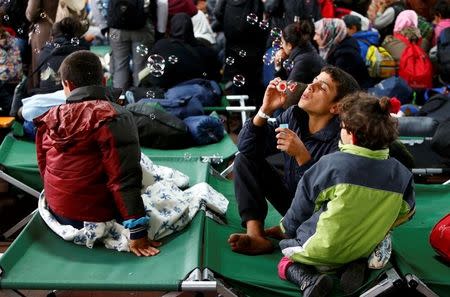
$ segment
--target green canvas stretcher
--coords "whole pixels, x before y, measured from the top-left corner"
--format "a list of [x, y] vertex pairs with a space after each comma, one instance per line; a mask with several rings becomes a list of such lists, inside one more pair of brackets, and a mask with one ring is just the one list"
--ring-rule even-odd
[[[227, 243], [228, 236], [233, 233], [241, 233], [246, 231], [241, 227], [241, 223], [234, 194], [234, 187], [232, 181], [219, 179], [215, 177], [210, 176], [208, 183], [227, 197], [230, 202], [226, 216], [227, 225], [221, 225], [214, 221], [209, 219], [205, 221], [205, 238], [204, 244], [205, 250], [203, 264], [208, 268], [224, 278], [227, 283], [250, 296], [266, 297], [277, 296], [299, 296], [299, 288], [287, 281], [281, 280], [278, 276], [277, 265], [282, 256], [281, 250], [277, 249], [271, 254], [254, 256], [248, 256], [232, 252]], [[278, 225], [281, 218], [280, 214], [272, 207], [269, 204], [269, 212], [265, 222], [265, 226], [273, 226]], [[361, 288], [361, 292], [374, 283], [375, 279], [392, 266], [388, 265], [385, 269], [372, 272], [367, 282]], [[343, 292], [336, 286], [337, 280], [336, 278], [334, 291], [331, 296], [344, 296]]]
[[[1, 274], [0, 279], [0, 289], [9, 289], [144, 290], [172, 291], [189, 289], [197, 291], [214, 289], [218, 290], [218, 284], [210, 281], [221, 278], [228, 284], [251, 296], [299, 296], [299, 291], [295, 286], [278, 278], [276, 268], [281, 255], [279, 249], [270, 255], [246, 256], [231, 252], [226, 241], [230, 233], [242, 232], [232, 182], [209, 174], [211, 165], [194, 158], [188, 159], [178, 156], [172, 157], [153, 157], [155, 163], [175, 168], [189, 175], [192, 183], [206, 181], [229, 199], [230, 203], [226, 217], [227, 225], [222, 225], [208, 218], [201, 212], [195, 217], [193, 222], [183, 231], [165, 239], [160, 255], [146, 259], [138, 258], [130, 254], [99, 248], [89, 249], [64, 241], [52, 233], [36, 215], [0, 260]], [[437, 260], [428, 244], [427, 237], [431, 228], [443, 214], [449, 211], [450, 186], [417, 185], [417, 214], [415, 218], [394, 232], [394, 263], [402, 275], [413, 273], [442, 296], [447, 296], [450, 289], [449, 268]], [[23, 181], [30, 184], [26, 178], [34, 176], [25, 174], [31, 167], [37, 174], [37, 169], [33, 163], [35, 156], [30, 157], [30, 151], [34, 152], [34, 144], [16, 140], [9, 135], [0, 148], [0, 160]], [[271, 207], [265, 225], [276, 225], [281, 216]], [[191, 271], [197, 268], [204, 273], [192, 282], [184, 281]], [[373, 272], [367, 286], [382, 272]], [[205, 275], [205, 270], [213, 273], [214, 279]], [[332, 296], [340, 296], [341, 292], [337, 289]]]
[[[164, 239], [160, 254], [154, 257], [140, 258], [128, 253], [122, 253], [100, 247], [89, 249], [63, 240], [52, 232], [45, 224], [38, 213], [34, 217], [0, 259], [0, 267], [1, 271], [0, 284], [0, 289], [17, 289], [102, 290], [140, 290], [163, 291], [178, 291], [181, 283], [191, 271], [200, 266], [205, 215], [201, 210], [184, 230]], [[171, 159], [158, 158], [155, 164], [169, 166], [181, 171], [190, 177], [190, 185], [206, 180], [209, 168], [209, 164], [197, 160]]]
[[[39, 191], [43, 189], [43, 185], [40, 176], [37, 164], [35, 145], [33, 142], [17, 139], [9, 133], [5, 138], [0, 146], [0, 164], [5, 168], [5, 172], [20, 181]], [[161, 165], [168, 166], [176, 162], [179, 166], [191, 164], [189, 161], [202, 162], [214, 162], [230, 159], [237, 152], [237, 148], [227, 133], [220, 142], [204, 146], [196, 147], [180, 150], [160, 150], [156, 149], [142, 148], [142, 152]], [[204, 181], [207, 171], [205, 168], [204, 173], [191, 177], [191, 183], [194, 184], [200, 181]]]
[[450, 185], [416, 185], [416, 214], [412, 220], [394, 230], [393, 235], [393, 243], [395, 264], [399, 271], [403, 276], [410, 275], [415, 275], [432, 290], [441, 297], [450, 296], [450, 265], [443, 263], [429, 244], [429, 234], [436, 223], [443, 217], [450, 212]]

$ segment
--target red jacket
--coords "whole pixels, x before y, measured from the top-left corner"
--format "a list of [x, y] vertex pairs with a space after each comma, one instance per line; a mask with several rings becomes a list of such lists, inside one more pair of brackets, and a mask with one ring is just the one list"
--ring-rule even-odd
[[139, 218], [146, 214], [140, 194], [142, 182], [142, 173], [140, 165], [140, 149], [138, 139], [137, 130], [131, 114], [122, 107], [111, 102], [106, 99], [106, 89], [98, 86], [76, 88], [67, 99], [67, 103], [53, 108], [43, 115], [34, 120], [37, 128], [36, 139], [36, 146], [39, 169], [44, 182], [45, 196], [51, 210], [58, 215], [72, 220], [97, 222], [110, 220], [120, 216], [123, 220]]

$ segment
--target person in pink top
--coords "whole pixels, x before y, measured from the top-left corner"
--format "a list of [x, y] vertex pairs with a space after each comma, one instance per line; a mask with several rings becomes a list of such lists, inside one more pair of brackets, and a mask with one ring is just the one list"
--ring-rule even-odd
[[437, 40], [440, 34], [445, 28], [450, 27], [450, 0], [439, 0], [438, 2], [433, 9], [434, 19], [433, 23], [435, 24], [434, 34], [433, 41], [433, 46], [437, 44]]

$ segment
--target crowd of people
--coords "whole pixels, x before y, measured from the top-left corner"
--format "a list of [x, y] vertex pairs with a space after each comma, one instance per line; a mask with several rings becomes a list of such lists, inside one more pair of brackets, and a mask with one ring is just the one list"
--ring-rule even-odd
[[[240, 152], [235, 158], [234, 181], [236, 198], [245, 233], [230, 234], [228, 242], [234, 252], [251, 255], [270, 253], [275, 247], [270, 237], [276, 238], [284, 256], [278, 266], [279, 276], [298, 285], [306, 296], [325, 296], [332, 291], [332, 281], [326, 272], [339, 270], [343, 290], [350, 294], [360, 286], [371, 255], [387, 238], [390, 229], [411, 217], [415, 208], [412, 172], [405, 156], [395, 154], [394, 146], [398, 133], [392, 114], [396, 99], [373, 97], [366, 92], [382, 80], [396, 74], [417, 93], [413, 103], [431, 87], [440, 87], [445, 94], [450, 80], [450, 0], [423, 1], [384, 0], [360, 1], [355, 7], [338, 1], [268, 0], [154, 0], [132, 1], [98, 0], [85, 1], [65, 0], [0, 0], [0, 87], [2, 114], [15, 113], [14, 101], [20, 100], [16, 86], [21, 85], [26, 96], [63, 90], [66, 105], [36, 116], [38, 161], [49, 209], [59, 222], [76, 227], [87, 221], [119, 219], [130, 232], [130, 250], [137, 255], [152, 256], [158, 254], [159, 243], [148, 239], [145, 227], [148, 222], [140, 197], [139, 143], [135, 125], [126, 110], [111, 100], [103, 85], [108, 84], [122, 91], [138, 88], [163, 92], [180, 83], [193, 79], [213, 80], [222, 84], [227, 94], [248, 94], [258, 113], [242, 125], [237, 144]], [[268, 200], [283, 217], [280, 226], [265, 228]], [[98, 45], [107, 45], [111, 48], [109, 65], [105, 65], [88, 49]], [[280, 151], [284, 159], [284, 175], [275, 170], [265, 157]], [[82, 176], [90, 176], [81, 185], [73, 183]], [[81, 209], [74, 198], [84, 199]], [[102, 166], [96, 166], [96, 160], [102, 160]]]

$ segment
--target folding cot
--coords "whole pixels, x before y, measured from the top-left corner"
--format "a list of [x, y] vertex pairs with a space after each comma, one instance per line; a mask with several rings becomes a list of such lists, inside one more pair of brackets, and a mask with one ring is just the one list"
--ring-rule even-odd
[[428, 295], [426, 296], [433, 296], [422, 286], [421, 282], [425, 283], [433, 292], [442, 297], [450, 296], [450, 264], [443, 262], [437, 255], [430, 245], [428, 240], [432, 227], [443, 217], [450, 212], [450, 185], [424, 185], [418, 184], [415, 189], [416, 193], [416, 213], [413, 220], [395, 229], [393, 233], [394, 263], [400, 273], [404, 276], [408, 286]]
[[[298, 296], [298, 289], [293, 285], [277, 278], [276, 264], [281, 256], [279, 249], [270, 255], [246, 256], [231, 252], [226, 241], [229, 234], [242, 231], [234, 197], [233, 182], [211, 174], [211, 164], [202, 162], [199, 157], [186, 158], [181, 155], [173, 156], [152, 157], [156, 163], [178, 169], [191, 177], [191, 185], [204, 180], [228, 198], [230, 203], [225, 220], [228, 224], [222, 224], [207, 217], [204, 212], [200, 212], [186, 229], [163, 240], [160, 256], [148, 258], [139, 258], [129, 254], [97, 247], [91, 250], [62, 240], [49, 230], [37, 214], [14, 242], [0, 260], [0, 286], [2, 290], [22, 289], [97, 290], [146, 290], [169, 291], [214, 291], [226, 296], [245, 294], [252, 296]], [[418, 278], [441, 296], [449, 296], [450, 288], [450, 269], [435, 257], [427, 242], [427, 237], [431, 228], [443, 214], [449, 211], [450, 186], [432, 185], [417, 185], [417, 213], [414, 219], [395, 230], [393, 237], [394, 245], [393, 266], [401, 276], [394, 280], [396, 285], [400, 284], [416, 285]], [[24, 143], [8, 136], [0, 150], [1, 161], [6, 162], [8, 173], [12, 167], [16, 176], [20, 176], [27, 184], [30, 176], [20, 171], [28, 172], [37, 165], [25, 155]], [[364, 289], [374, 283], [375, 278], [393, 270], [390, 264], [386, 270], [373, 272]], [[266, 223], [270, 225], [278, 224], [280, 216], [271, 207]], [[340, 296], [341, 292], [337, 289], [332, 296]], [[364, 296], [378, 296], [375, 294], [367, 294]]]

